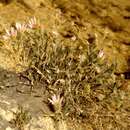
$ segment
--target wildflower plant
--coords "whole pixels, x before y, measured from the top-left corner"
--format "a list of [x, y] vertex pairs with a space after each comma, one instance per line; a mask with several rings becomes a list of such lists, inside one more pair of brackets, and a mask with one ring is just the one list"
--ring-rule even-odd
[[[13, 43], [13, 50], [15, 50], [15, 53], [19, 55], [19, 59], [22, 66], [24, 66], [23, 62], [28, 62], [26, 67], [25, 74], [31, 82], [31, 85], [36, 86], [37, 83], [41, 83], [43, 88], [44, 86], [53, 98], [49, 98], [49, 102], [54, 106], [55, 112], [63, 110], [62, 111], [65, 116], [80, 118], [90, 115], [89, 111], [89, 107], [96, 103], [102, 99], [99, 95], [104, 95], [101, 97], [106, 97], [112, 92], [115, 87], [119, 87], [120, 85], [116, 80], [115, 75], [114, 77], [115, 66], [108, 64], [107, 58], [105, 56], [103, 50], [99, 50], [95, 42], [95, 36], [92, 40], [88, 39], [87, 41], [81, 42], [81, 40], [77, 38], [76, 40], [72, 41], [74, 46], [66, 45], [66, 38], [58, 38], [54, 36], [53, 32], [48, 31], [40, 28], [33, 28], [36, 24], [36, 19], [31, 19], [28, 25], [24, 26], [17, 24], [16, 26], [17, 30], [22, 30], [22, 28], [32, 29], [29, 31], [24, 31], [24, 33], [19, 33], [14, 40], [9, 41]], [[56, 93], [57, 95], [52, 95], [52, 93]], [[58, 95], [62, 95], [62, 98]]]
[[1, 38], [1, 41], [3, 44], [2, 48], [8, 52], [9, 52], [9, 56], [11, 57], [12, 63], [14, 63], [14, 68], [20, 68], [20, 70], [17, 71], [21, 71], [21, 65], [24, 66], [28, 65], [29, 61], [29, 59], [27, 59], [27, 56], [25, 56], [24, 46], [27, 46], [23, 44], [28, 41], [24, 40], [26, 39], [25, 35], [31, 34], [31, 31], [35, 31], [33, 30], [39, 27], [39, 25], [35, 17], [34, 17], [32, 18], [26, 22], [22, 23], [18, 22], [12, 27], [8, 28], [10, 29], [5, 29], [5, 33], [4, 34]]
[[51, 98], [50, 100], [50, 98], [48, 99], [49, 101], [53, 106], [54, 110], [56, 113], [60, 113], [62, 109], [62, 105], [63, 97], [60, 97], [60, 95], [56, 95], [54, 94]]

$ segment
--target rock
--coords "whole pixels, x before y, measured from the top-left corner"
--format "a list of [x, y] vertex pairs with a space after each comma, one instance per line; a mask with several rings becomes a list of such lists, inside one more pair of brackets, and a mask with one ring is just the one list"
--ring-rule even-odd
[[25, 130], [55, 130], [55, 125], [53, 120], [49, 117], [42, 117], [42, 116], [38, 118], [33, 117], [30, 122], [30, 123], [25, 126], [24, 129]]
[[[15, 117], [14, 113], [17, 113], [18, 108], [18, 104], [21, 103], [17, 100], [19, 100], [19, 97], [15, 99], [14, 98], [10, 98], [10, 96], [9, 95], [3, 96], [1, 93], [0, 95], [0, 129], [3, 130], [15, 130], [14, 124], [8, 122], [12, 122], [11, 121], [16, 118]], [[29, 124], [25, 124], [24, 129], [25, 130], [55, 130], [55, 123], [52, 118], [48, 116], [49, 117], [44, 117], [42, 113], [41, 115], [38, 111], [33, 110], [35, 109], [35, 107], [35, 105], [34, 107], [32, 103], [32, 106], [30, 106], [31, 104], [29, 103], [37, 100], [29, 99], [28, 97], [28, 102], [27, 100], [25, 104], [23, 104], [23, 106], [27, 106], [31, 108], [30, 112], [31, 116], [31, 120], [27, 123]], [[36, 106], [37, 107], [38, 107], [40, 106]], [[23, 96], [22, 98], [24, 98]], [[24, 100], [26, 100], [25, 98]], [[43, 107], [44, 109], [44, 106]]]
[[10, 127], [7, 127], [6, 130], [15, 130]]
[[43, 0], [18, 0], [18, 2], [27, 8], [30, 9], [34, 10], [41, 6], [41, 5], [43, 2]]
[[61, 121], [63, 120], [59, 121], [57, 125], [58, 125], [58, 130], [68, 130], [67, 126], [65, 122], [66, 121]]
[[[48, 106], [42, 100], [46, 98], [43, 94], [39, 97], [34, 96], [40, 94], [35, 91], [33, 94], [33, 91], [31, 95], [26, 92], [26, 88], [22, 87], [26, 93], [23, 94], [16, 91], [16, 87], [19, 88], [21, 88], [25, 82], [25, 80], [23, 83], [16, 78], [17, 74], [15, 76], [12, 74], [8, 72], [7, 74], [5, 71], [6, 70], [0, 70], [0, 78], [0, 82], [2, 86], [6, 89], [0, 89], [0, 130], [15, 130], [19, 129], [16, 127], [22, 124], [22, 127], [24, 127], [24, 130], [56, 130], [55, 126], [56, 128], [57, 126], [58, 130], [67, 130], [67, 127], [65, 122], [61, 120], [58, 123], [53, 120], [50, 115], [54, 114], [50, 111], [50, 110]], [[12, 87], [5, 87], [4, 84], [4, 80], [8, 82], [11, 80], [15, 82], [17, 85], [18, 86]], [[1, 74], [1, 73], [5, 73], [3, 74]]]

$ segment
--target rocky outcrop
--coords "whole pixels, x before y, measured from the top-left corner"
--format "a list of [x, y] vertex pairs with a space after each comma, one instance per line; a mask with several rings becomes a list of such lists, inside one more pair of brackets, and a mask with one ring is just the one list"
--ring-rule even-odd
[[[46, 97], [42, 94], [40, 95], [35, 93], [35, 92], [30, 95], [28, 92], [29, 88], [28, 83], [24, 81], [20, 81], [16, 74], [2, 70], [0, 70], [0, 130], [17, 130], [18, 128], [18, 124], [20, 125], [19, 121], [23, 122], [23, 129], [26, 130], [67, 130], [67, 128], [66, 124], [63, 120], [59, 120], [59, 122], [55, 122], [51, 116], [48, 116], [53, 114], [49, 109], [49, 108], [43, 101], [43, 99]], [[25, 116], [28, 117], [28, 120], [24, 122], [25, 118], [25, 117], [23, 119], [22, 115], [25, 111]], [[22, 108], [22, 112], [21, 110], [20, 108]], [[46, 112], [46, 116], [45, 114]], [[17, 116], [17, 120], [16, 118]]]

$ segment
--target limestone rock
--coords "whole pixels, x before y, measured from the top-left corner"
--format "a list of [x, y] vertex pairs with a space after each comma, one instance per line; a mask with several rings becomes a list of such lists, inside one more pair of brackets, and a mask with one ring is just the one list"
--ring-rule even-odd
[[33, 10], [37, 9], [39, 6], [40, 8], [40, 6], [43, 2], [45, 0], [19, 0], [18, 2], [20, 3], [27, 8], [29, 8]]

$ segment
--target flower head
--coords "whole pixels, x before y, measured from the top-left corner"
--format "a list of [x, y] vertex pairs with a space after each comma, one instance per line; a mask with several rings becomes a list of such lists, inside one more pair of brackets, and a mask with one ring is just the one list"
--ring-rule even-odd
[[102, 58], [104, 55], [103, 49], [102, 51], [101, 49], [98, 55], [99, 58]]
[[36, 27], [37, 26], [37, 22], [36, 17], [34, 17], [30, 19], [28, 23], [28, 27], [32, 29]]
[[48, 99], [51, 104], [53, 105], [55, 112], [61, 112], [62, 105], [63, 97], [60, 97], [60, 95], [55, 95], [55, 94], [50, 98], [52, 99]]
[[26, 30], [27, 29], [27, 25], [25, 24], [16, 23], [16, 25], [15, 26], [17, 31], [21, 32]]
[[11, 27], [10, 30], [6, 29], [6, 31], [5, 29], [6, 33], [7, 34], [3, 35], [3, 39], [6, 40], [10, 38], [10, 37], [14, 37], [17, 36], [17, 29], [16, 31], [14, 27]]

